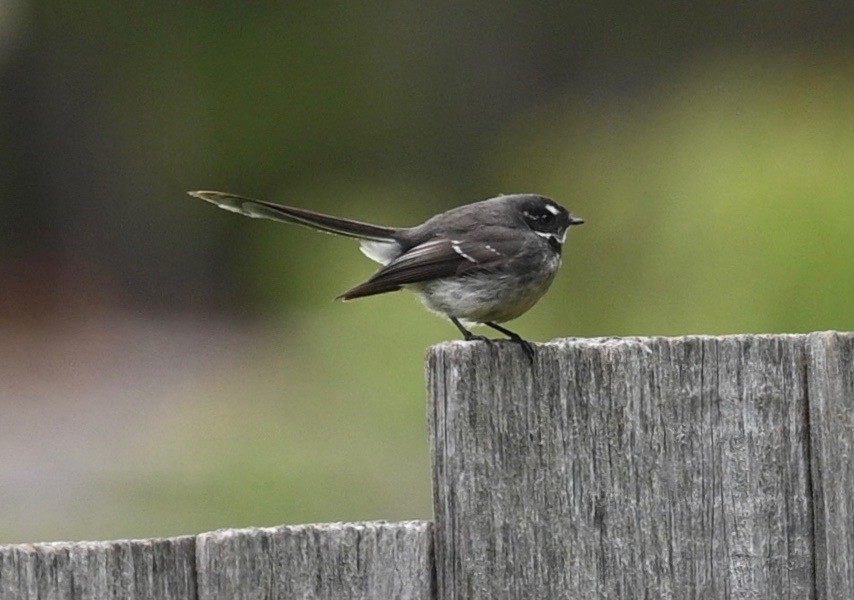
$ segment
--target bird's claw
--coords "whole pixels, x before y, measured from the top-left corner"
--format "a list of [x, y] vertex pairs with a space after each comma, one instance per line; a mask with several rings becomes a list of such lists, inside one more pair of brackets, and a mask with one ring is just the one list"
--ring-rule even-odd
[[511, 338], [509, 340], [519, 344], [524, 352], [533, 366], [534, 361], [535, 351], [534, 344], [525, 340], [519, 336], [518, 338]]
[[491, 338], [481, 335], [471, 334], [465, 337], [465, 341], [481, 341], [489, 343], [493, 341]]

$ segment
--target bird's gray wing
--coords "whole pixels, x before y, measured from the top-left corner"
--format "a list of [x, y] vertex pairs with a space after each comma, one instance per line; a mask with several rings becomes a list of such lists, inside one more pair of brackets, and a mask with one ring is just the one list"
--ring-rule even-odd
[[443, 238], [429, 240], [410, 249], [379, 271], [367, 281], [341, 295], [339, 299], [347, 300], [399, 290], [405, 285], [465, 274], [470, 272], [495, 270], [518, 254], [521, 244], [514, 239], [510, 239], [498, 237], [493, 239], [489, 237], [469, 242]]

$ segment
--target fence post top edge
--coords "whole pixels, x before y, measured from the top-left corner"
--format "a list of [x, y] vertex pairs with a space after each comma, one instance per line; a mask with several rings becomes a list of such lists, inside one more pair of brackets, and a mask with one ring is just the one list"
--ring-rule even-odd
[[[804, 333], [748, 333], [717, 335], [689, 334], [678, 336], [648, 336], [574, 337], [556, 338], [546, 342], [535, 342], [534, 346], [539, 349], [552, 348], [560, 350], [570, 348], [646, 345], [650, 343], [667, 343], [671, 344], [694, 343], [701, 341], [735, 342], [751, 340], [767, 340], [774, 339], [782, 341], [789, 340], [829, 339], [841, 337], [854, 337], [854, 332], [835, 330], [826, 330]], [[463, 340], [449, 340], [432, 345], [428, 349], [428, 358], [435, 358], [441, 355], [446, 356], [461, 353], [478, 353], [491, 346], [484, 343], [470, 342]], [[508, 346], [513, 343], [500, 339], [496, 340], [503, 346]]]

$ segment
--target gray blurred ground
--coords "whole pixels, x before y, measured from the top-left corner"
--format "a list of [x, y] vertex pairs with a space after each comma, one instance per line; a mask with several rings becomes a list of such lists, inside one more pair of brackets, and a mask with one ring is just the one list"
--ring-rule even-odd
[[115, 497], [111, 492], [118, 471], [132, 471], [141, 453], [167, 421], [201, 387], [209, 388], [224, 373], [237, 369], [258, 342], [249, 325], [219, 318], [196, 319], [172, 317], [146, 318], [133, 315], [96, 313], [80, 320], [38, 331], [0, 325], [0, 403], [4, 417], [0, 421], [0, 506], [4, 507], [0, 533], [3, 540], [37, 541], [32, 536], [50, 535], [51, 528], [73, 530], [75, 521], [90, 523], [116, 512]]

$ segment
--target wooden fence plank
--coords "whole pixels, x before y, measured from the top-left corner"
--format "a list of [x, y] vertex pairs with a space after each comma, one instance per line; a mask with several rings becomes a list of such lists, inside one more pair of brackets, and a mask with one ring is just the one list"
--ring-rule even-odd
[[196, 597], [196, 585], [194, 536], [167, 539], [13, 545], [0, 546], [0, 600], [188, 600]]
[[854, 335], [827, 332], [812, 335], [810, 341], [810, 359], [808, 371], [812, 468], [816, 531], [816, 573], [818, 598], [849, 600], [854, 597], [854, 463], [854, 350]]
[[288, 526], [261, 529], [225, 530], [199, 535], [197, 542], [199, 582], [199, 600], [310, 599], [346, 600], [350, 599], [427, 600], [432, 599], [432, 545], [430, 524], [426, 522], [406, 522], [398, 523], [369, 522], [343, 524]]
[[434, 348], [429, 356], [438, 599], [485, 598], [812, 598], [815, 592], [812, 496], [810, 469], [807, 392], [808, 335], [576, 340], [567, 340], [539, 347], [533, 367], [513, 345], [449, 343]]

